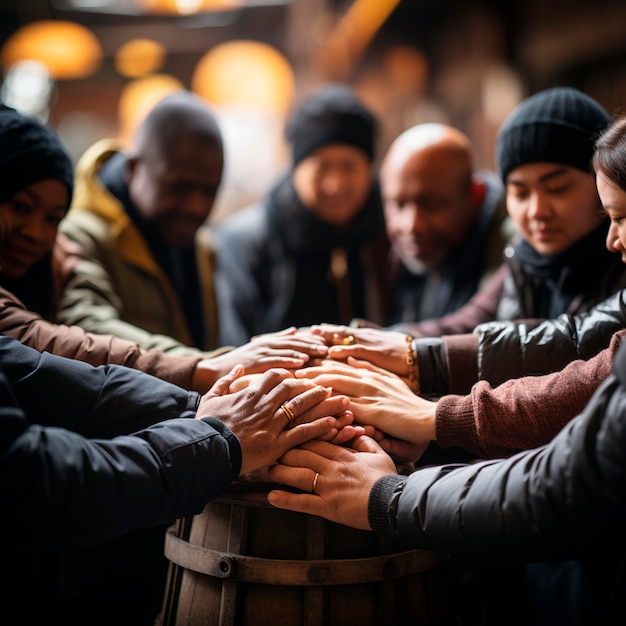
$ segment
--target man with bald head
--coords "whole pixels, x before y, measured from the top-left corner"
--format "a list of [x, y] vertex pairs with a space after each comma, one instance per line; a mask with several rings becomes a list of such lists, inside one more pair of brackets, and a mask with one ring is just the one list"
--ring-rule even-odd
[[396, 138], [385, 155], [381, 168], [381, 180], [386, 226], [391, 243], [388, 325], [394, 325], [439, 317], [461, 308], [501, 263], [502, 251], [507, 237], [506, 218], [502, 185], [496, 175], [487, 171], [473, 171], [472, 147], [468, 138], [455, 128], [441, 124], [428, 123], [412, 127]]
[[105, 139], [88, 149], [78, 163], [75, 189], [71, 209], [61, 225], [61, 231], [81, 246], [84, 255], [76, 264], [63, 291], [59, 321], [80, 326], [90, 332], [113, 335], [134, 341], [146, 349], [155, 347], [171, 352], [184, 352], [184, 348], [172, 348], [172, 338], [184, 345], [207, 350], [217, 347], [217, 320], [213, 284], [214, 253], [206, 229], [200, 229], [210, 215], [221, 180], [224, 160], [221, 135], [213, 113], [202, 100], [189, 92], [181, 91], [166, 97], [156, 104], [139, 126], [130, 146], [125, 149], [118, 141]]

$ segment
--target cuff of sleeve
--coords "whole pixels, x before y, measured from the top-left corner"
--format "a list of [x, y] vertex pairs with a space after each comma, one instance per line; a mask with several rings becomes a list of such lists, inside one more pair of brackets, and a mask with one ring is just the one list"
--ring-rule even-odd
[[478, 350], [480, 338], [479, 334], [464, 334], [460, 335], [442, 336], [449, 379], [449, 393], [460, 394], [464, 394], [469, 393], [473, 385], [478, 379]]
[[474, 454], [480, 454], [479, 443], [474, 415], [472, 396], [447, 395], [438, 400], [435, 416], [436, 439], [440, 446], [444, 448], [455, 446], [459, 446]]
[[205, 417], [201, 419], [211, 425], [214, 429], [218, 431], [226, 441], [229, 449], [229, 456], [231, 464], [232, 472], [231, 480], [236, 479], [240, 474], [242, 462], [242, 453], [240, 444], [236, 436], [222, 421], [212, 417]]
[[449, 384], [444, 344], [442, 338], [418, 338], [413, 341], [416, 360], [419, 373], [419, 381], [421, 394], [427, 396], [440, 396], [448, 392]]
[[368, 521], [372, 530], [380, 535], [395, 535], [397, 515], [397, 501], [407, 480], [407, 476], [399, 475], [388, 475], [381, 478], [375, 483], [371, 490], [368, 502]]

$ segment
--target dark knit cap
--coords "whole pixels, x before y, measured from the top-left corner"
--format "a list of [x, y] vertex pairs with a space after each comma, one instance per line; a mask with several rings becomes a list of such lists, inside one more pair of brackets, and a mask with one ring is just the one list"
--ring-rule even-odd
[[286, 139], [292, 146], [292, 161], [294, 166], [318, 148], [326, 144], [334, 143], [347, 144], [362, 150], [371, 161], [374, 157], [377, 122], [374, 116], [359, 100], [350, 88], [341, 84], [330, 84], [302, 103], [294, 113], [286, 128]]
[[73, 164], [71, 158], [55, 132], [35, 118], [24, 115], [12, 108], [0, 104], [0, 202], [9, 199], [13, 194], [30, 185], [43, 180], [54, 179], [65, 184], [68, 190], [68, 208], [73, 190]]
[[545, 162], [565, 164], [587, 172], [591, 172], [591, 161], [594, 151], [595, 142], [601, 132], [611, 121], [610, 114], [593, 99], [575, 88], [555, 87], [531, 96], [522, 102], [507, 118], [500, 129], [496, 146], [496, 159], [499, 175], [505, 183], [509, 172], [519, 166], [530, 163]]

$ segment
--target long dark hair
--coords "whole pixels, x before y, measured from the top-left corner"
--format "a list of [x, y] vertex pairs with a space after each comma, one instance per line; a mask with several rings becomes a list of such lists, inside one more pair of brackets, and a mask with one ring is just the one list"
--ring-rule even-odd
[[593, 168], [596, 173], [600, 172], [619, 187], [626, 192], [626, 115], [622, 115], [614, 120], [601, 135], [596, 143], [594, 155], [592, 161]]

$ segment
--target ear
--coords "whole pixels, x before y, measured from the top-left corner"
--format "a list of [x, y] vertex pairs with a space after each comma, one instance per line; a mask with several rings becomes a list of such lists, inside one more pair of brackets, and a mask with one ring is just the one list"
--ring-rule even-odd
[[484, 201], [486, 193], [486, 184], [481, 181], [472, 181], [471, 188], [471, 205], [474, 211], [478, 213]]
[[125, 175], [126, 180], [129, 184], [136, 172], [140, 159], [136, 156], [128, 156], [127, 159]]

